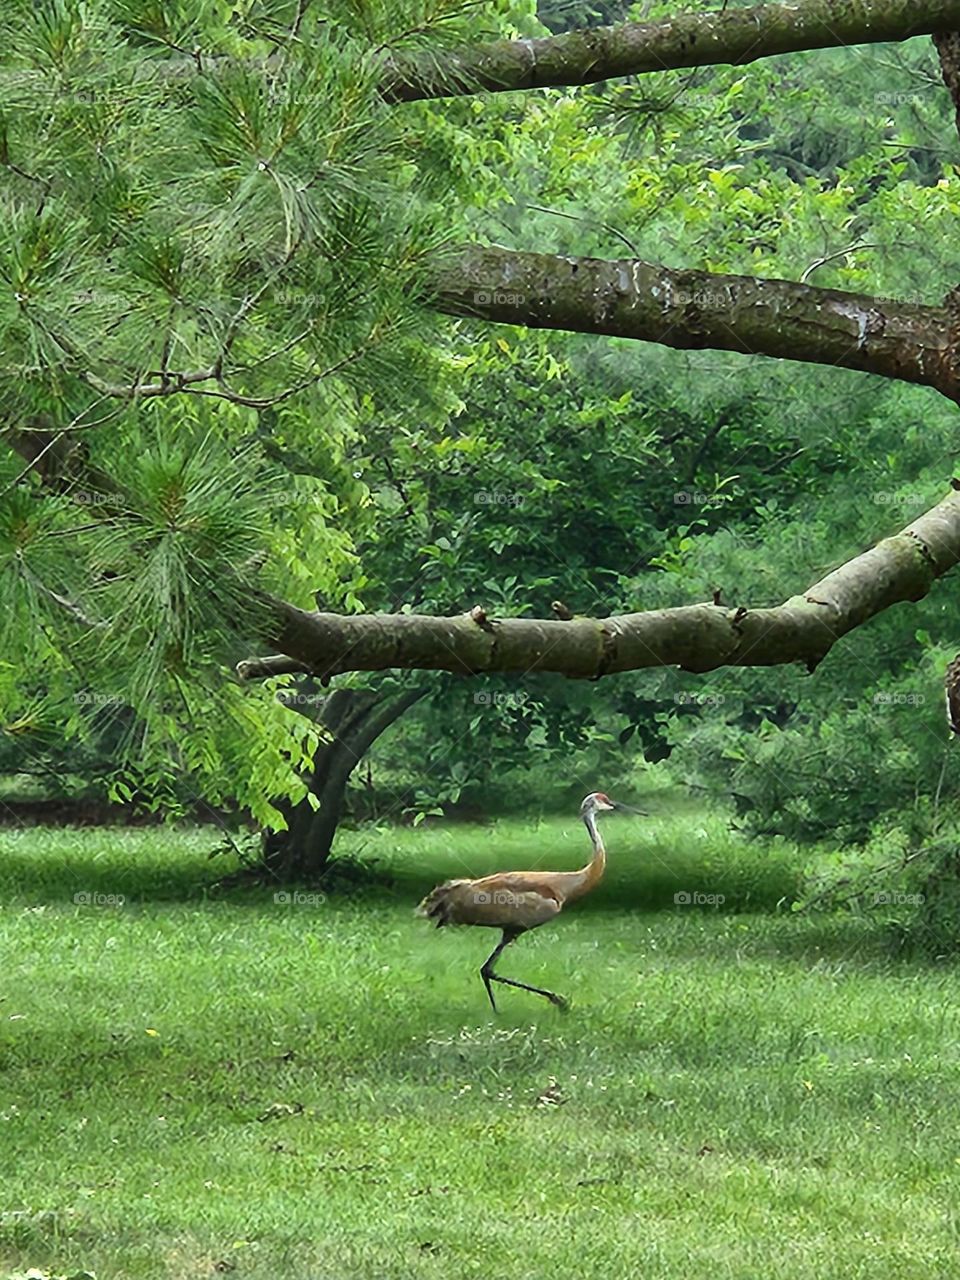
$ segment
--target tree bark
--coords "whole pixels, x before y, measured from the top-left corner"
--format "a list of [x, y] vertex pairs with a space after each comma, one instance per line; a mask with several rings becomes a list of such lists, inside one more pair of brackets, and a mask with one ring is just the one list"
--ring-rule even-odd
[[520, 252], [497, 246], [466, 246], [436, 271], [434, 304], [444, 312], [516, 325], [612, 335], [643, 340], [678, 349], [716, 349], [848, 368], [936, 388], [953, 401], [960, 401], [960, 371], [947, 308], [903, 300], [879, 298], [781, 280], [673, 269], [637, 260], [609, 260]]
[[632, 75], [721, 64], [742, 65], [777, 54], [848, 45], [901, 41], [919, 35], [960, 28], [960, 0], [798, 0], [788, 4], [763, 4], [744, 9], [682, 14], [653, 21], [582, 30], [536, 39], [492, 42], [454, 52], [443, 59], [420, 57], [394, 58], [382, 76], [382, 94], [387, 101], [398, 102], [478, 93], [582, 85]]
[[274, 616], [272, 643], [291, 657], [309, 665], [325, 678], [346, 671], [397, 669], [443, 670], [465, 675], [493, 672], [525, 675], [549, 670], [577, 678], [596, 678], [613, 673], [668, 665], [702, 673], [724, 666], [764, 666], [804, 662], [812, 671], [840, 638], [898, 602], [920, 600], [937, 580], [960, 562], [960, 481], [956, 489], [908, 527], [830, 573], [805, 591], [775, 607], [752, 608], [702, 604], [595, 619], [554, 620], [515, 618], [492, 620], [481, 610], [454, 617], [383, 614], [352, 616], [307, 612], [281, 601], [264, 601]]

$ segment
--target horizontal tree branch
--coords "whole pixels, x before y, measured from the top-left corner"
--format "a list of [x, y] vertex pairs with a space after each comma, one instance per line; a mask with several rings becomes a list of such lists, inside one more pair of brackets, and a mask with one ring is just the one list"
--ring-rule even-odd
[[675, 269], [634, 259], [608, 260], [521, 252], [498, 246], [473, 246], [453, 251], [436, 267], [433, 304], [446, 313], [524, 326], [606, 334], [637, 339], [681, 349], [716, 349], [843, 367], [934, 387], [953, 400], [960, 400], [960, 378], [948, 309], [812, 286], [784, 280]]
[[441, 670], [460, 674], [557, 672], [573, 678], [598, 678], [612, 673], [669, 665], [700, 673], [726, 666], [766, 666], [803, 662], [813, 671], [840, 638], [896, 603], [923, 599], [935, 581], [960, 562], [960, 481], [952, 493], [900, 533], [885, 540], [777, 607], [756, 609], [703, 604], [595, 619], [490, 619], [482, 609], [454, 617], [387, 614], [352, 616], [307, 612], [281, 601], [270, 601], [277, 648], [326, 677], [349, 671], [395, 669]]
[[[486, 672], [521, 675], [545, 671], [583, 679], [663, 665], [701, 673], [725, 666], [766, 666], [803, 662], [813, 671], [840, 638], [896, 603], [922, 599], [936, 580], [960, 563], [960, 481], [954, 480], [951, 494], [899, 533], [835, 570], [802, 593], [771, 609], [702, 604], [595, 619], [493, 619], [480, 605], [454, 618], [409, 614], [342, 615], [308, 611], [255, 591], [260, 606], [258, 632], [280, 653], [238, 664], [238, 676], [246, 679], [306, 670], [324, 681], [344, 672], [395, 669], [441, 670], [469, 676]], [[7, 439], [30, 458], [38, 448], [30, 433], [7, 432]], [[42, 479], [59, 488], [64, 478], [55, 468]]]
[[902, 41], [913, 36], [960, 28], [960, 0], [796, 0], [792, 3], [764, 4], [742, 9], [680, 14], [673, 18], [574, 31], [544, 38], [493, 42], [455, 52], [442, 60], [415, 56], [393, 59], [383, 75], [382, 92], [386, 100], [397, 102], [476, 93], [582, 85], [625, 76], [719, 64], [742, 65], [777, 54], [849, 45]]

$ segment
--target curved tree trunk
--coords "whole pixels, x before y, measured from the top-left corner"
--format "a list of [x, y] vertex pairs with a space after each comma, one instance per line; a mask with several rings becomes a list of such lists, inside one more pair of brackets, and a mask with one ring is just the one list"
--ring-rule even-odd
[[279, 805], [287, 821], [287, 830], [266, 833], [263, 841], [262, 860], [273, 875], [285, 881], [315, 879], [326, 867], [343, 810], [347, 787], [351, 774], [373, 744], [400, 716], [426, 694], [427, 689], [414, 689], [398, 694], [383, 696], [368, 690], [339, 689], [332, 692], [322, 705], [317, 721], [330, 735], [317, 751], [310, 782], [311, 793], [319, 803], [316, 809], [307, 798], [296, 804], [288, 803]]

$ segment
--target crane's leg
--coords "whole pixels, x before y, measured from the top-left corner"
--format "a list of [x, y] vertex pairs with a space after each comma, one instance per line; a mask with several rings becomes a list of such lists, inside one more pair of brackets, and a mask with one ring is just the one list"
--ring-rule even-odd
[[492, 980], [507, 985], [542, 995], [557, 1007], [565, 1012], [569, 1010], [569, 1003], [566, 998], [554, 992], [497, 975], [491, 974]]
[[480, 971], [494, 1014], [497, 1009], [490, 981], [497, 978], [492, 969], [501, 952], [519, 935], [503, 931], [501, 940], [494, 950], [485, 962]]
[[504, 949], [521, 934], [504, 930], [501, 940], [482, 967], [481, 972], [493, 1010], [497, 1011], [490, 982], [496, 982], [542, 995], [563, 1011], [567, 1011], [569, 1007], [567, 1000], [555, 993], [548, 990], [503, 977], [494, 972], [494, 964]]

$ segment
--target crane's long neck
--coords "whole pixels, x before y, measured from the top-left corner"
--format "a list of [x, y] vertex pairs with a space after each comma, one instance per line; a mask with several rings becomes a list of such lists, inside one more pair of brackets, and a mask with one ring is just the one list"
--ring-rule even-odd
[[606, 862], [606, 851], [597, 826], [595, 813], [591, 811], [584, 815], [584, 821], [593, 846], [593, 855], [589, 863], [579, 871], [573, 874], [571, 886], [566, 895], [567, 900], [581, 896], [593, 889], [599, 882], [604, 874]]

